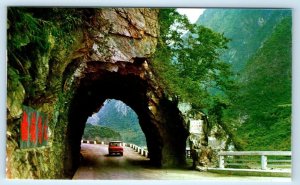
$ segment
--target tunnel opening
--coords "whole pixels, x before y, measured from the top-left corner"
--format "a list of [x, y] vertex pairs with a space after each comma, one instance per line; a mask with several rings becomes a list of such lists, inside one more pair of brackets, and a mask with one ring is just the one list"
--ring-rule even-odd
[[65, 175], [72, 176], [79, 165], [81, 140], [83, 135], [86, 122], [88, 117], [99, 110], [99, 109], [107, 99], [113, 99], [120, 100], [133, 109], [138, 116], [141, 129], [145, 135], [149, 157], [151, 165], [158, 167], [176, 167], [185, 165], [185, 158], [186, 140], [188, 132], [181, 114], [177, 107], [177, 104], [171, 101], [162, 93], [163, 91], [155, 84], [151, 78], [151, 74], [147, 72], [147, 65], [146, 61], [138, 59], [133, 63], [119, 62], [114, 64], [98, 62], [89, 62], [84, 72], [84, 78], [80, 79], [79, 84], [76, 89], [70, 105], [68, 120], [64, 165], [65, 167]]
[[94, 113], [87, 119], [85, 128], [82, 140], [90, 140], [95, 141], [98, 143], [104, 142], [106, 143], [113, 140], [118, 140], [130, 144], [134, 144], [144, 148], [147, 146], [145, 136], [140, 126], [138, 116], [133, 109], [132, 109], [122, 101], [114, 99], [106, 99], [98, 112]]

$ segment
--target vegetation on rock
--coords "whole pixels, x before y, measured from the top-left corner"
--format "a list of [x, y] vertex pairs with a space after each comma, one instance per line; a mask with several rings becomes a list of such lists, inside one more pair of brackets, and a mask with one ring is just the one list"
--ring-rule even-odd
[[[7, 107], [8, 113], [7, 125], [9, 134], [7, 138], [7, 152], [10, 157], [8, 166], [10, 170], [21, 172], [26, 171], [26, 173], [12, 173], [7, 177], [30, 178], [62, 178], [64, 174], [62, 172], [64, 165], [61, 161], [55, 160], [62, 158], [64, 154], [64, 143], [65, 135], [57, 133], [65, 133], [66, 128], [66, 124], [61, 122], [68, 119], [68, 103], [72, 94], [71, 92], [65, 93], [61, 92], [63, 73], [66, 67], [71, 60], [70, 56], [72, 51], [76, 48], [81, 36], [76, 32], [89, 21], [88, 19], [91, 9], [41, 8], [17, 7], [8, 7], [7, 24], [7, 51], [8, 59], [7, 63], [8, 87], [7, 97], [8, 103]], [[32, 149], [26, 152], [17, 150], [19, 148], [18, 143], [20, 135], [19, 126], [19, 121], [22, 111], [22, 105], [30, 106], [48, 114], [49, 122], [49, 126], [52, 131], [49, 143], [51, 147]], [[45, 162], [36, 162], [38, 159]], [[44, 165], [49, 163], [49, 167]], [[21, 161], [27, 161], [26, 163]]]
[[[68, 57], [70, 50], [65, 49], [68, 48], [73, 47], [77, 36], [73, 32], [79, 29], [88, 22], [88, 17], [92, 11], [88, 9], [74, 9], [52, 8], [48, 9], [38, 8], [13, 8], [8, 8], [8, 28], [7, 32], [8, 42], [8, 68], [14, 68], [16, 72], [12, 73], [12, 70], [8, 70], [9, 76], [13, 75], [15, 76], [14, 80], [19, 79], [24, 86], [26, 93], [25, 102], [34, 104], [34, 100], [41, 100], [48, 91], [56, 91], [61, 87], [60, 80], [64, 68], [70, 60]], [[50, 74], [59, 73], [54, 76]], [[64, 66], [62, 61], [65, 61]], [[58, 63], [60, 63], [58, 68]]]

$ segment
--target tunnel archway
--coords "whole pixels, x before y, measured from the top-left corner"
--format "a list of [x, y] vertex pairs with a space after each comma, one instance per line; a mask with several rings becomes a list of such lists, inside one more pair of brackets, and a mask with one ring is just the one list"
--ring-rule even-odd
[[98, 110], [106, 99], [117, 99], [122, 101], [132, 108], [138, 115], [140, 126], [145, 135], [151, 164], [160, 167], [177, 167], [185, 164], [185, 154], [186, 140], [188, 133], [183, 119], [180, 112], [177, 107], [177, 104], [169, 100], [158, 85], [145, 59], [136, 59], [133, 63], [123, 62], [112, 63], [96, 62], [87, 62], [83, 76], [78, 83], [74, 96], [70, 105], [69, 116], [67, 131], [67, 142], [65, 161], [65, 173], [72, 173], [79, 166], [79, 159], [81, 139], [87, 118], [94, 112]]
[[[45, 33], [43, 38], [49, 46], [26, 55], [26, 65], [19, 67], [12, 66], [12, 76], [20, 70], [22, 75], [15, 81], [8, 78], [9, 82], [15, 84], [17, 88], [10, 88], [9, 93], [18, 90], [18, 94], [8, 93], [10, 102], [8, 107], [8, 115], [11, 134], [9, 134], [7, 142], [9, 156], [8, 161], [11, 167], [9, 171], [12, 177], [23, 178], [66, 178], [70, 177], [79, 164], [81, 139], [87, 117], [97, 110], [106, 98], [112, 98], [121, 100], [131, 107], [138, 114], [141, 127], [146, 137], [150, 160], [155, 166], [169, 167], [184, 164], [185, 160], [185, 143], [188, 133], [182, 117], [176, 103], [171, 101], [157, 81], [156, 76], [148, 59], [154, 56], [159, 38], [159, 10], [144, 8], [108, 8], [102, 9], [98, 8], [87, 12], [83, 11], [78, 12], [85, 21], [79, 21], [69, 33], [70, 38], [63, 34], [59, 37], [53, 36], [50, 32]], [[22, 152], [18, 147], [20, 133], [18, 128], [23, 105], [29, 106], [47, 115], [49, 125], [47, 135], [48, 146]], [[32, 49], [32, 43], [28, 43], [23, 47], [24, 52]], [[23, 89], [31, 82], [27, 92]], [[21, 79], [29, 79], [25, 83]], [[18, 173], [14, 174], [15, 169]], [[17, 101], [13, 101], [15, 97]]]

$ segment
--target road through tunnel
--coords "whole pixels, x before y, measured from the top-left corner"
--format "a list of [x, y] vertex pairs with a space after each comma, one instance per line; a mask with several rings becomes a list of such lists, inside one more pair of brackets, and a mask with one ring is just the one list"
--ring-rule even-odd
[[122, 101], [133, 109], [138, 116], [140, 126], [145, 135], [151, 164], [158, 167], [177, 167], [185, 164], [185, 155], [186, 139], [188, 135], [183, 119], [178, 109], [176, 104], [167, 99], [162, 90], [158, 85], [145, 59], [136, 59], [133, 63], [123, 62], [110, 63], [100, 62], [87, 62], [83, 77], [76, 88], [75, 93], [70, 105], [67, 132], [67, 144], [65, 158], [65, 174], [73, 173], [79, 165], [80, 149], [81, 140], [84, 130], [87, 118], [93, 113], [99, 110], [106, 99], [116, 99]]

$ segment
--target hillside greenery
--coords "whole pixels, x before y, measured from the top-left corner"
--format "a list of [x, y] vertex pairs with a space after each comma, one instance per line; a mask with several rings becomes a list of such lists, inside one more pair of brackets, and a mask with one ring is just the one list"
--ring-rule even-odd
[[[189, 102], [194, 112], [200, 111], [206, 113], [209, 117], [210, 126], [217, 125], [223, 128], [237, 150], [291, 150], [291, 145], [291, 25], [291, 10], [268, 10], [260, 9], [256, 10], [234, 9], [228, 10], [218, 9], [206, 10], [199, 20], [202, 25], [194, 25], [189, 23], [184, 16], [179, 15], [174, 9], [161, 9], [159, 16], [161, 34], [156, 55], [153, 60], [155, 70], [174, 101]], [[211, 29], [202, 26], [210, 26]]]
[[85, 127], [84, 133], [82, 138], [85, 140], [93, 140], [98, 142], [101, 141], [122, 140], [120, 133], [117, 132], [107, 127], [99, 126], [100, 125], [95, 125], [88, 123], [87, 123]]
[[231, 64], [232, 69], [235, 73], [239, 73], [246, 65], [248, 61], [257, 51], [271, 34], [276, 26], [281, 20], [287, 16], [291, 16], [291, 11], [284, 9], [207, 9], [202, 16], [199, 17], [196, 24], [202, 25], [207, 27], [217, 32], [222, 33], [231, 40], [228, 44], [228, 50], [224, 52], [221, 58], [225, 61]]
[[239, 79], [238, 85], [240, 89], [236, 98], [233, 102], [233, 106], [227, 112], [226, 118], [234, 118], [227, 120], [235, 122], [240, 119], [240, 123], [236, 123], [238, 126], [236, 133], [242, 143], [244, 150], [291, 150], [291, 91], [292, 51], [291, 53], [292, 43], [291, 31], [292, 26], [291, 17], [286, 17], [281, 23], [277, 25], [270, 37], [265, 41], [263, 45], [253, 57], [248, 62]]
[[208, 27], [217, 32], [222, 33], [231, 40], [228, 44], [228, 49], [222, 54], [220, 58], [230, 65], [236, 82], [234, 88], [225, 89], [230, 101], [225, 102], [218, 102], [215, 106], [209, 113], [209, 115], [216, 115], [210, 117], [210, 123], [220, 125], [226, 132], [230, 139], [228, 143], [232, 142], [237, 150], [291, 150], [291, 144], [291, 54], [291, 10], [287, 9], [207, 9], [202, 16], [199, 17], [197, 24]]

